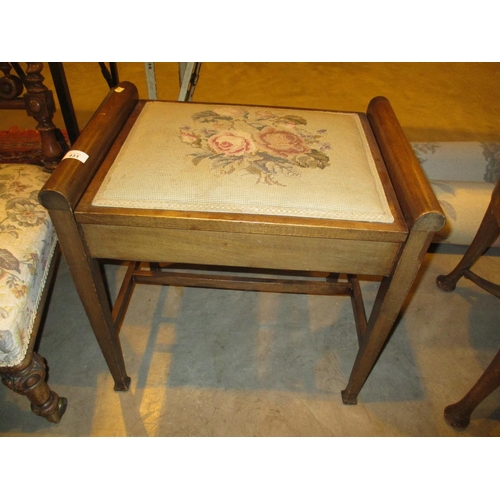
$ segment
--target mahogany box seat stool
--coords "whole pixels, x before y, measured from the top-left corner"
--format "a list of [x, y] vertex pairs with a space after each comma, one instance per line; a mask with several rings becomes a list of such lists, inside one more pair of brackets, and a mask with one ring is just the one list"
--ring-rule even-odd
[[[150, 101], [140, 101], [134, 85], [125, 81], [114, 88], [42, 190], [39, 200], [49, 211], [72, 276], [115, 383], [115, 390], [127, 390], [130, 383], [117, 333], [135, 283], [143, 283], [316, 294], [350, 294], [360, 348], [342, 398], [345, 404], [354, 404], [393, 327], [435, 232], [444, 225], [443, 213], [387, 99], [380, 97], [371, 101], [366, 114], [248, 106]], [[132, 262], [114, 306], [110, 307], [98, 260], [113, 259]], [[371, 314], [366, 318], [358, 275], [380, 276], [381, 283]], [[232, 274], [178, 271], [178, 265], [204, 268], [213, 266], [238, 271]], [[315, 273], [314, 278], [302, 279], [305, 273]], [[254, 270], [250, 275], [242, 275], [241, 269]], [[255, 277], [256, 270], [267, 270], [265, 274]], [[291, 279], [282, 277], [287, 270]]]

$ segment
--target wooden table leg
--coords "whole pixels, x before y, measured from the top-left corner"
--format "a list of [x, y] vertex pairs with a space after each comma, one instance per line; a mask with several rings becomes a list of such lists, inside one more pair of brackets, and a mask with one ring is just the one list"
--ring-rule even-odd
[[469, 425], [471, 415], [475, 408], [492, 392], [500, 386], [500, 350], [490, 364], [476, 383], [466, 395], [460, 401], [445, 408], [444, 413], [445, 420], [449, 425], [458, 430], [463, 430]]
[[[497, 216], [498, 210], [498, 184], [494, 192], [490, 203], [476, 235], [460, 262], [448, 275], [439, 275], [436, 280], [438, 287], [445, 291], [453, 291], [459, 279], [464, 275], [486, 290], [498, 297], [499, 293], [498, 285], [487, 282], [476, 276], [470, 269], [473, 265], [495, 241], [500, 234], [500, 230]], [[467, 394], [460, 401], [445, 408], [444, 415], [446, 422], [456, 430], [464, 430], [469, 425], [472, 412], [493, 390], [500, 386], [500, 350], [483, 374]]]
[[487, 210], [476, 235], [460, 262], [452, 272], [447, 275], [439, 275], [436, 280], [438, 287], [445, 291], [453, 291], [458, 281], [464, 274], [484, 253], [493, 243], [497, 239], [500, 234], [500, 230], [492, 209], [491, 203]]

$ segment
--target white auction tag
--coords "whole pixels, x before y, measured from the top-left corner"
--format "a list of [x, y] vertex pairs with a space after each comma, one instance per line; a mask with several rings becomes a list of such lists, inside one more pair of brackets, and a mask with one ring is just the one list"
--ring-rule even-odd
[[63, 158], [64, 159], [76, 159], [83, 163], [85, 163], [89, 157], [89, 155], [81, 151], [75, 150], [71, 150], [67, 152]]
[[115, 92], [120, 93], [126, 89], [122, 87], [116, 87], [114, 90]]

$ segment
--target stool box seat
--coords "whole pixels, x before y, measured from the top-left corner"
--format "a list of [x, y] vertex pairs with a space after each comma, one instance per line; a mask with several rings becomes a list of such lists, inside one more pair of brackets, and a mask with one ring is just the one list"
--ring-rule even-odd
[[[87, 244], [94, 256], [118, 259], [299, 270], [330, 271], [379, 275], [389, 275], [400, 244], [407, 238], [408, 231], [379, 149], [364, 114], [240, 106], [156, 102], [139, 102], [75, 210], [75, 214], [85, 233]], [[283, 136], [266, 146], [258, 134], [269, 129], [276, 135], [279, 126]], [[324, 144], [323, 163], [313, 159], [318, 152], [310, 147], [310, 143]], [[232, 143], [210, 146], [214, 138], [228, 137], [232, 133]], [[297, 162], [308, 153], [314, 166], [306, 169]], [[230, 154], [219, 153], [224, 146]]]
[[127, 208], [176, 210], [194, 212], [239, 213], [380, 222], [394, 221], [377, 169], [376, 160], [381, 161], [373, 139], [367, 137], [366, 117], [360, 114], [241, 106], [219, 106], [206, 104], [159, 102], [146, 102], [92, 202], [93, 206]]

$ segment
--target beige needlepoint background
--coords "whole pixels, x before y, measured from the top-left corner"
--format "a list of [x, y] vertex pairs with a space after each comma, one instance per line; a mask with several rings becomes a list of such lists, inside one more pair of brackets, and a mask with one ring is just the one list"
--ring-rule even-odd
[[240, 106], [225, 106], [163, 102], [148, 102], [142, 111], [93, 202], [97, 206], [296, 216], [389, 223], [394, 220], [384, 193], [359, 116], [354, 113], [339, 113]]

